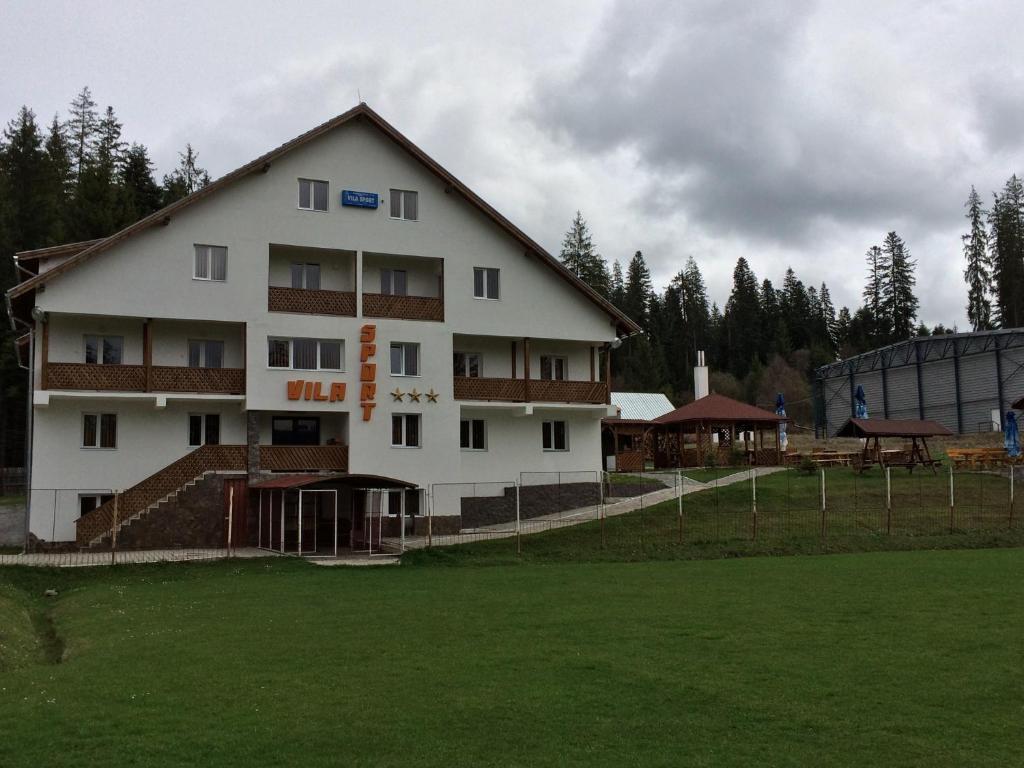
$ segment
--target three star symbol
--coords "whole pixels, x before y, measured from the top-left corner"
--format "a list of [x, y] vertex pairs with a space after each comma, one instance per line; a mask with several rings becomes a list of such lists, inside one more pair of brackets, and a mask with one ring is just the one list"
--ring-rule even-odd
[[414, 388], [408, 394], [410, 402], [414, 402], [419, 403], [420, 401], [421, 393]]
[[435, 392], [432, 387], [429, 392], [425, 393], [427, 398], [428, 398], [428, 402], [434, 403], [438, 402], [439, 393]]
[[403, 393], [400, 389], [396, 387], [396, 389], [390, 393], [393, 398], [393, 401], [397, 402], [401, 402], [403, 397], [405, 393]]

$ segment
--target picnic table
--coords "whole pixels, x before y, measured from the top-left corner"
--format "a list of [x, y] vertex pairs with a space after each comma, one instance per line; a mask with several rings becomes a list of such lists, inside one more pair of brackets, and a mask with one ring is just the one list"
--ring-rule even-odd
[[987, 448], [953, 448], [947, 449], [947, 456], [956, 468], [966, 467], [971, 469], [996, 466], [1005, 466], [1020, 463], [1021, 458], [1010, 458], [1002, 448], [989, 447]]

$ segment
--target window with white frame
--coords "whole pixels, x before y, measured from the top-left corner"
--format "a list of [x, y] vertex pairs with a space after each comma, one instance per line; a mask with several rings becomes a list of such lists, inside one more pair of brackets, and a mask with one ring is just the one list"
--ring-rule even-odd
[[391, 342], [390, 350], [391, 374], [397, 376], [419, 376], [419, 344], [406, 342]]
[[93, 364], [117, 365], [122, 363], [124, 340], [121, 336], [84, 335], [84, 354], [86, 363]]
[[79, 494], [79, 501], [80, 516], [86, 515], [113, 498], [113, 494]]
[[220, 414], [189, 414], [188, 433], [190, 447], [197, 447], [203, 445], [220, 445]]
[[380, 270], [381, 276], [381, 294], [386, 295], [404, 296], [408, 295], [407, 290], [407, 270], [383, 268]]
[[227, 247], [195, 244], [194, 274], [193, 278], [197, 280], [216, 281], [226, 281], [227, 253]]
[[323, 211], [328, 211], [329, 189], [328, 181], [304, 179], [298, 179], [298, 208], [302, 210]]
[[224, 342], [219, 340], [193, 339], [188, 341], [188, 366], [194, 368], [222, 368], [224, 364]]
[[478, 451], [482, 451], [486, 450], [486, 422], [481, 419], [462, 419], [460, 422], [460, 446], [462, 450]]
[[110, 413], [84, 413], [82, 421], [82, 448], [97, 448], [112, 449], [117, 447], [117, 415]]
[[343, 371], [343, 341], [305, 338], [268, 338], [268, 367], [299, 370], [322, 370]]
[[392, 414], [392, 447], [420, 447], [420, 414]]
[[458, 352], [454, 352], [453, 357], [453, 371], [455, 376], [460, 377], [480, 377], [482, 374], [482, 361], [480, 353]]
[[498, 268], [492, 268], [474, 267], [474, 298], [497, 300], [500, 294], [499, 285], [500, 272]]
[[291, 263], [290, 267], [291, 287], [295, 289], [315, 290], [319, 290], [321, 286], [320, 275], [320, 264], [316, 263]]
[[568, 451], [568, 431], [566, 421], [545, 421], [542, 423], [543, 443], [543, 451]]
[[540, 358], [540, 378], [543, 380], [565, 380], [567, 371], [567, 358], [559, 356], [554, 356], [542, 355]]
[[392, 189], [390, 191], [390, 217], [394, 219], [401, 219], [410, 221], [414, 221], [418, 220], [418, 193], [415, 191]]

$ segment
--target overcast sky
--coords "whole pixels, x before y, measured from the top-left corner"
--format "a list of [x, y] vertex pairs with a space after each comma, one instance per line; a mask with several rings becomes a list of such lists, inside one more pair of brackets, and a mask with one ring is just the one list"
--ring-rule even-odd
[[1021, 172], [1024, 143], [1024, 2], [1003, 2], [659, 2], [636, 3], [516, 0], [502, 5], [478, 2], [200, 2], [0, 2], [0, 115], [6, 121], [25, 103], [46, 123], [87, 83], [101, 108], [113, 104], [129, 139], [147, 144], [162, 174], [176, 162], [176, 153], [190, 140], [213, 176], [220, 175], [357, 103], [357, 93], [420, 146], [555, 254], [577, 207], [588, 221], [600, 251], [610, 262], [643, 250], [660, 289], [693, 254], [717, 303], [725, 303], [736, 258], [745, 255], [758, 276], [779, 284], [788, 265], [808, 284], [828, 283], [836, 305], [857, 305], [863, 281], [863, 253], [893, 228], [905, 238], [916, 260], [922, 320], [965, 326], [960, 234], [964, 231], [963, 204], [973, 183], [986, 198], [1013, 172]]

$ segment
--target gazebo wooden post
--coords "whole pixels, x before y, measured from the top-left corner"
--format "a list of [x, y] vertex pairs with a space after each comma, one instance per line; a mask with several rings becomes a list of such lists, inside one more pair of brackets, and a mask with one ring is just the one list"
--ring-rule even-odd
[[785, 465], [785, 459], [782, 454], [780, 430], [778, 421], [776, 422], [774, 430], [776, 458], [776, 461], [781, 465]]

